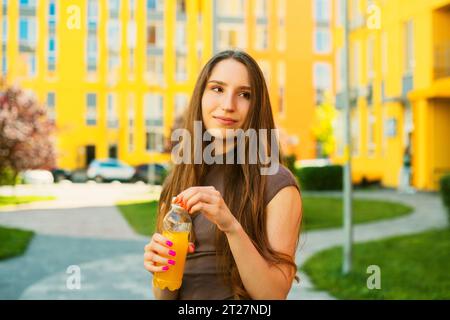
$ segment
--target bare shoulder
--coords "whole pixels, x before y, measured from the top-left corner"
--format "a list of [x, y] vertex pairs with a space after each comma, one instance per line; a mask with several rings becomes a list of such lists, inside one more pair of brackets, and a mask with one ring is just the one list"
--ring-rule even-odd
[[301, 196], [298, 190], [295, 186], [286, 186], [277, 193], [267, 206], [266, 215], [267, 213], [267, 222], [266, 227], [269, 241], [273, 249], [287, 254], [293, 256], [295, 255], [296, 247], [300, 230], [302, 215], [302, 201]]

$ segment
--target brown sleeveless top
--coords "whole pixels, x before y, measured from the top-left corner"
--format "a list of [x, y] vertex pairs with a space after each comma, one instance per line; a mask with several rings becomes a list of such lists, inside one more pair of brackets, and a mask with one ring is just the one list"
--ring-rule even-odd
[[[201, 214], [193, 215], [193, 227], [196, 239], [196, 248], [194, 253], [188, 254], [186, 262], [182, 285], [179, 290], [179, 294], [178, 299], [185, 300], [206, 300], [210, 299], [214, 300], [233, 299], [233, 295], [232, 288], [224, 283], [221, 276], [216, 269], [215, 230], [215, 225]], [[290, 186], [295, 186], [300, 191], [297, 181], [292, 173], [284, 166], [280, 164], [278, 172], [273, 175], [267, 175], [267, 180], [266, 189], [264, 193], [264, 205], [266, 206], [279, 191], [285, 187]], [[214, 186], [224, 196], [224, 175], [221, 165], [214, 164], [210, 169], [202, 185], [207, 186]]]

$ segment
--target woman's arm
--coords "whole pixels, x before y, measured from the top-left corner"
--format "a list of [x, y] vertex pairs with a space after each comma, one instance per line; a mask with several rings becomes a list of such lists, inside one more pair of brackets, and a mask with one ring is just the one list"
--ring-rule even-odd
[[[175, 202], [180, 203], [186, 207], [191, 214], [200, 210], [210, 221], [217, 225], [219, 229], [225, 233], [227, 238], [241, 278], [247, 291], [253, 299], [285, 299], [290, 289], [295, 273], [290, 265], [284, 264], [270, 265], [254, 246], [251, 240], [225, 203], [220, 193], [213, 186], [207, 187], [192, 187], [185, 190], [176, 197]], [[280, 190], [267, 206], [267, 231], [269, 242], [274, 250], [294, 257], [301, 217], [302, 206], [300, 194], [294, 185]]]
[[[252, 299], [286, 299], [292, 284], [295, 273], [290, 265], [285, 265], [271, 266], [257, 250], [249, 237], [236, 219], [234, 227], [225, 232], [243, 284]], [[300, 195], [297, 189], [292, 186], [281, 189], [267, 206], [267, 230], [269, 242], [274, 250], [287, 254], [292, 257], [294, 257], [301, 217], [301, 209], [302, 205]]]

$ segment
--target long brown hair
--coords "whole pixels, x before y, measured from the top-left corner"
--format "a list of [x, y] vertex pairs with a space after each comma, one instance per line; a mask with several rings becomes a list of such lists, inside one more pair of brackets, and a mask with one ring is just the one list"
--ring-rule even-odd
[[[269, 243], [266, 227], [266, 211], [263, 197], [266, 184], [266, 176], [260, 174], [261, 163], [249, 164], [248, 160], [243, 164], [223, 165], [225, 172], [225, 188], [223, 198], [228, 207], [238, 220], [260, 254], [272, 265], [287, 264], [292, 267], [295, 275], [297, 267], [292, 257], [274, 250]], [[251, 91], [250, 107], [242, 128], [245, 131], [250, 128], [259, 133], [259, 129], [267, 129], [268, 134], [275, 128], [269, 96], [264, 77], [256, 61], [246, 53], [241, 51], [228, 50], [219, 53], [212, 57], [203, 68], [197, 80], [188, 108], [183, 127], [193, 136], [194, 132], [194, 121], [203, 121], [203, 135], [205, 128], [202, 117], [202, 97], [208, 80], [214, 67], [221, 61], [227, 59], [233, 59], [245, 65], [249, 75]], [[163, 219], [166, 212], [165, 208], [169, 208], [173, 197], [189, 187], [201, 185], [203, 179], [208, 171], [208, 165], [203, 162], [199, 164], [194, 164], [195, 145], [191, 144], [191, 164], [182, 163], [174, 166], [164, 183], [159, 203], [157, 222], [157, 231], [161, 232]], [[216, 237], [215, 241], [218, 260], [218, 271], [225, 275], [224, 281], [233, 287], [235, 298], [249, 300], [250, 296], [244, 287], [231, 251], [224, 233], [216, 228]], [[270, 155], [271, 145], [271, 140], [268, 136], [266, 153]], [[248, 141], [245, 141], [245, 159], [249, 159]], [[204, 140], [201, 147], [203, 151], [207, 144]], [[278, 158], [279, 163], [283, 163], [280, 152]]]

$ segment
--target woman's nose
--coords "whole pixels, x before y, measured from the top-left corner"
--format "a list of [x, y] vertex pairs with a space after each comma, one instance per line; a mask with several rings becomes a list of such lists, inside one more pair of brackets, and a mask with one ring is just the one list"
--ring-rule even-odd
[[224, 96], [221, 106], [224, 111], [234, 111], [235, 109], [235, 101], [234, 96], [230, 94], [231, 95], [228, 95]]

